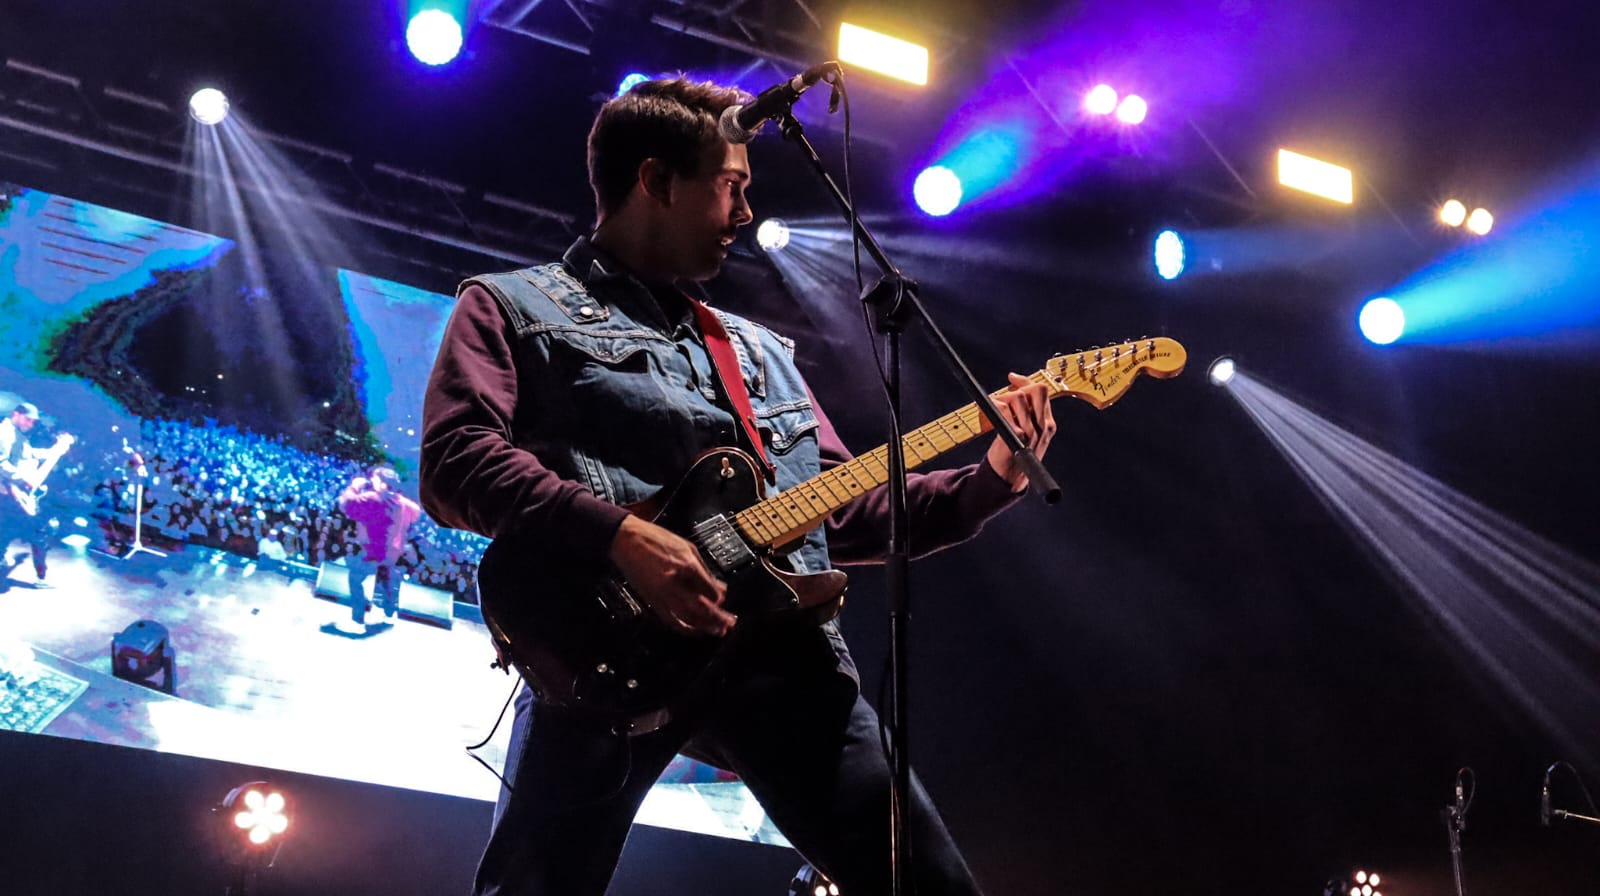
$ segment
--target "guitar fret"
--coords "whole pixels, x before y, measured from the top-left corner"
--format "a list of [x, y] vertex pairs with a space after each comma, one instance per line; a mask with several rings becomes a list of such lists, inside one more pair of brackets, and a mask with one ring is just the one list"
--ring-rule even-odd
[[[873, 485], [886, 481], [889, 473], [885, 457], [886, 453], [882, 447], [859, 457], [861, 465], [874, 480]], [[871, 469], [875, 462], [877, 470]]]
[[845, 494], [841, 497], [839, 493], [834, 487], [833, 483], [835, 479], [842, 478], [837, 475], [837, 470], [832, 470], [827, 473], [818, 476], [815, 481], [828, 492], [830, 503], [834, 504], [834, 509], [848, 502], [851, 498], [848, 492], [848, 488], [845, 488]]
[[955, 437], [944, 424], [944, 418], [939, 418], [932, 422], [929, 426], [923, 428], [937, 427], [938, 431], [949, 441], [949, 445], [942, 450], [948, 450], [961, 444], [962, 440]]
[[806, 482], [793, 488], [810, 508], [806, 516], [808, 521], [817, 519], [827, 515], [828, 511], [826, 503], [820, 500], [813, 484]]

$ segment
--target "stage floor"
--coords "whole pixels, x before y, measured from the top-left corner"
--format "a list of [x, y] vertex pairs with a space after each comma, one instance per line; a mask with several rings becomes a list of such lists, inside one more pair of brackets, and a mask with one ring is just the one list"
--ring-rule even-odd
[[[351, 620], [348, 606], [313, 596], [314, 582], [263, 570], [240, 557], [191, 545], [163, 557], [141, 552], [126, 560], [63, 543], [50, 551], [48, 586], [40, 587], [26, 559], [12, 569], [0, 594], [0, 641], [26, 644], [39, 668], [53, 670], [50, 695], [66, 705], [17, 716], [35, 722], [34, 732], [485, 800], [494, 800], [500, 782], [464, 751], [488, 732], [517, 681], [489, 665], [494, 655], [483, 624], [459, 617], [450, 628], [399, 619], [352, 636], [337, 625]], [[739, 782], [708, 781], [681, 757], [652, 791], [638, 817], [641, 823], [764, 843], [787, 844]], [[176, 658], [176, 696], [111, 675], [111, 638], [141, 618], [164, 625]], [[502, 766], [510, 724], [510, 711], [492, 740], [477, 753], [496, 770]]]

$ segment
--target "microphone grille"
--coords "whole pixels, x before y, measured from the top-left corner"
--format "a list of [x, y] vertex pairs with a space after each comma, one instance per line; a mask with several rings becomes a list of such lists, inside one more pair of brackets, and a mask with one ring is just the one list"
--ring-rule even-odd
[[745, 107], [742, 103], [726, 107], [718, 119], [718, 129], [721, 137], [729, 143], [740, 144], [748, 143], [755, 137], [756, 131], [752, 129], [746, 129], [739, 124], [738, 117]]

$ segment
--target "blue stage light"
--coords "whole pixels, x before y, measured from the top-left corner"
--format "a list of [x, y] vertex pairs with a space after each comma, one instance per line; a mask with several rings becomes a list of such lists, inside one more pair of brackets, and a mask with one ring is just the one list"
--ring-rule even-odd
[[407, 44], [413, 55], [420, 61], [431, 66], [438, 66], [450, 62], [459, 54], [463, 44], [463, 33], [461, 24], [455, 16], [444, 10], [436, 8], [420, 10], [411, 18], [406, 31]]
[[927, 214], [937, 217], [947, 215], [960, 205], [963, 197], [963, 182], [953, 170], [940, 164], [926, 169], [919, 174], [913, 185], [913, 195], [918, 206]]
[[1403, 335], [1406, 323], [1404, 311], [1399, 304], [1389, 298], [1379, 297], [1370, 300], [1363, 305], [1358, 317], [1359, 326], [1363, 334], [1370, 342], [1380, 345], [1387, 345], [1393, 343]]
[[615, 96], [621, 96], [626, 93], [639, 84], [651, 79], [648, 75], [638, 72], [631, 72], [622, 78], [618, 85]]
[[[968, 204], [1010, 185], [1016, 178], [1032, 138], [1025, 126], [1014, 122], [1003, 122], [984, 127], [964, 137], [919, 177], [914, 189], [920, 207], [931, 216], [947, 214], [959, 205]], [[922, 189], [932, 190], [928, 202], [922, 199]], [[929, 174], [942, 169], [949, 174]], [[954, 187], [953, 199], [949, 191], [951, 183]], [[945, 208], [937, 212], [932, 208]]]
[[1157, 272], [1163, 279], [1172, 280], [1182, 274], [1185, 268], [1185, 245], [1180, 235], [1171, 230], [1165, 230], [1157, 235], [1154, 244], [1154, 261]]

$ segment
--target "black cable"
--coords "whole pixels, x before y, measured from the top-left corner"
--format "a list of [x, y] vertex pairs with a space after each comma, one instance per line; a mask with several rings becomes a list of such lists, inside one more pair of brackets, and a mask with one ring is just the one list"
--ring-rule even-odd
[[519, 677], [513, 680], [513, 686], [489, 733], [479, 742], [465, 748], [468, 755], [498, 778], [507, 791], [515, 797], [515, 790], [498, 770], [497, 771], [479, 756], [475, 751], [481, 749], [492, 740], [512, 703], [522, 682]]
[[1578, 769], [1569, 762], [1557, 760], [1546, 771], [1547, 779], [1557, 768], [1564, 768], [1570, 773], [1577, 783], [1591, 814], [1600, 815], [1600, 810], [1597, 806]]

